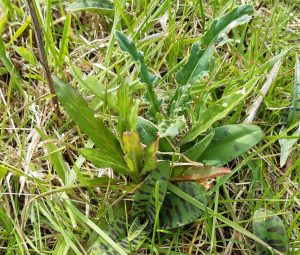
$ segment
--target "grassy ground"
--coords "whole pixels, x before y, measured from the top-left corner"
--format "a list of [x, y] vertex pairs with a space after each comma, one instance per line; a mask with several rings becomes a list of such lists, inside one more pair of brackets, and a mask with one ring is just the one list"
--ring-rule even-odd
[[[225, 124], [242, 123], [268, 77], [281, 52], [282, 56], [277, 75], [271, 75], [272, 84], [252, 122], [261, 126], [264, 133], [263, 140], [248, 154], [230, 163], [228, 167], [238, 170], [225, 182], [218, 178], [217, 185], [210, 191], [208, 206], [216, 212], [252, 232], [252, 222], [253, 212], [260, 207], [270, 208], [282, 219], [287, 230], [289, 240], [290, 254], [300, 254], [300, 193], [299, 189], [300, 179], [299, 144], [295, 145], [285, 165], [279, 168], [280, 146], [278, 140], [281, 126], [280, 111], [284, 108], [290, 106], [293, 88], [295, 58], [300, 49], [300, 4], [295, 1], [198, 1], [194, 0], [170, 1], [146, 0], [128, 1], [125, 7], [116, 8], [115, 15], [103, 16], [89, 12], [67, 13], [65, 7], [68, 1], [49, 1], [39, 1], [39, 16], [45, 35], [45, 46], [51, 72], [69, 81], [83, 94], [100, 116], [105, 116], [113, 126], [116, 119], [115, 113], [103, 109], [103, 105], [88, 92], [79, 87], [70, 74], [70, 66], [76, 66], [87, 75], [96, 77], [109, 88], [114, 89], [127, 76], [137, 78], [137, 74], [132, 72], [129, 58], [122, 52], [112, 36], [116, 30], [123, 30], [132, 36], [140, 49], [144, 51], [151, 69], [163, 78], [156, 88], [158, 94], [170, 93], [175, 89], [172, 77], [179, 61], [186, 57], [191, 46], [211, 24], [212, 20], [241, 2], [253, 4], [256, 9], [253, 19], [248, 26], [238, 27], [229, 34], [231, 41], [222, 47], [218, 47], [215, 53], [209, 76], [195, 85], [192, 92], [202, 100], [206, 95], [208, 103], [219, 98], [224, 91], [237, 86], [254, 77], [258, 79], [255, 91], [220, 123]], [[125, 178], [120, 178], [118, 184], [105, 184], [95, 178], [104, 175], [117, 176], [110, 171], [97, 168], [86, 161], [73, 149], [91, 145], [87, 138], [62, 110], [61, 124], [57, 125], [57, 117], [51, 103], [51, 98], [39, 59], [37, 47], [26, 4], [20, 0], [10, 1], [2, 0], [0, 27], [2, 38], [0, 46], [0, 104], [1, 122], [0, 139], [0, 254], [86, 254], [87, 248], [91, 247], [103, 225], [103, 219], [113, 219], [113, 209], [125, 201], [131, 203], [136, 187]], [[196, 222], [173, 231], [160, 231], [157, 239], [147, 239], [140, 249], [140, 254], [159, 254], [163, 247], [166, 254], [256, 254], [254, 242], [234, 225], [226, 224], [204, 213]], [[62, 158], [71, 168], [67, 181], [63, 182], [54, 164]], [[143, 115], [143, 104], [139, 114]]]

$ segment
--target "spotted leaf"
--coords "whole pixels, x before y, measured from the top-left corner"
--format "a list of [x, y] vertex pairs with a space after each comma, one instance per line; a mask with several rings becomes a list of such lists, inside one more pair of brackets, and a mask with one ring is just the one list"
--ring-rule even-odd
[[258, 126], [254, 125], [239, 124], [237, 125], [228, 125], [220, 127], [214, 129], [215, 134], [213, 139], [207, 148], [203, 153], [197, 161], [202, 162], [208, 165], [221, 166], [225, 164], [231, 160], [239, 156], [243, 153], [247, 151], [261, 140], [262, 136], [262, 131]]
[[[288, 240], [286, 231], [283, 223], [279, 217], [272, 211], [270, 210], [259, 209], [254, 213], [253, 224], [253, 233], [258, 237], [275, 249], [283, 254], [287, 254], [288, 250]], [[256, 244], [257, 254], [262, 255], [270, 255], [274, 253], [267, 248], [257, 243]]]
[[[185, 225], [194, 222], [198, 218], [199, 218], [202, 212], [200, 209], [183, 199], [172, 193], [167, 193], [162, 207], [160, 213], [160, 227], [163, 229], [169, 229]], [[201, 185], [194, 182], [179, 182], [175, 184], [175, 185], [191, 196], [199, 201], [204, 204], [206, 204], [205, 192], [205, 188]]]
[[162, 204], [164, 200], [167, 189], [167, 184], [170, 177], [170, 167], [168, 161], [164, 161], [159, 164], [157, 169], [149, 174], [145, 179], [143, 183], [135, 195], [134, 200], [132, 211], [133, 217], [140, 215], [146, 215], [150, 222], [154, 222], [155, 216], [157, 211], [159, 211]]
[[[136, 251], [142, 244], [146, 239], [148, 235], [148, 232], [144, 230], [147, 225], [147, 222], [141, 225], [139, 220], [137, 217], [132, 223], [127, 236], [126, 231], [126, 221], [125, 217], [121, 217], [107, 227], [105, 231], [128, 255], [132, 251]], [[115, 250], [107, 245], [106, 245], [104, 241], [99, 238], [93, 246], [91, 250], [90, 255], [115, 255]]]

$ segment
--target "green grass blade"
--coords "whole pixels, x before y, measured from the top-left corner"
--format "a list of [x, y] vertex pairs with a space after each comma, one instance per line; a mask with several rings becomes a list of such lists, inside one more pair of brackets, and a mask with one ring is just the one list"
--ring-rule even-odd
[[211, 209], [207, 207], [202, 203], [198, 201], [183, 191], [181, 189], [170, 183], [169, 182], [168, 188], [170, 191], [183, 199], [192, 204], [203, 211], [207, 213], [212, 217], [214, 217], [244, 235], [255, 241], [263, 246], [268, 248], [276, 254], [280, 255], [284, 255], [282, 253], [276, 250], [269, 245], [258, 237], [236, 223], [232, 221], [220, 214], [215, 212]]

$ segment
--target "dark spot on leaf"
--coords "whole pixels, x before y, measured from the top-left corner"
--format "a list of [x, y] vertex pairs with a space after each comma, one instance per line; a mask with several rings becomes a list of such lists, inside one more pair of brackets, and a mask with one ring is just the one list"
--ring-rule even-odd
[[234, 145], [234, 149], [236, 152], [240, 151], [240, 147], [238, 145]]
[[145, 195], [150, 195], [150, 192], [142, 190], [141, 188], [139, 191], [140, 194]]
[[183, 222], [182, 217], [182, 213], [178, 205], [175, 205], [175, 211], [178, 218], [178, 220], [181, 224]]

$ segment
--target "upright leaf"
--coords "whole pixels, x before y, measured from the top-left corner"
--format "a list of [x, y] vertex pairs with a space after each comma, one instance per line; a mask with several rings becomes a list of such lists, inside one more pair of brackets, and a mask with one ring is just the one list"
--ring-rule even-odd
[[57, 77], [53, 76], [54, 83], [57, 96], [59, 100], [63, 106], [70, 116], [80, 128], [94, 143], [103, 153], [109, 154], [113, 154], [114, 156], [119, 158], [121, 163], [123, 160], [123, 153], [119, 143], [115, 136], [111, 132], [108, 128], [106, 128], [102, 121], [94, 117], [94, 113], [88, 106], [86, 102], [79, 94], [74, 88], [68, 85], [59, 79]]
[[[160, 227], [163, 229], [169, 229], [185, 225], [194, 222], [198, 218], [199, 218], [202, 212], [201, 210], [187, 201], [172, 193], [167, 193], [162, 207], [160, 213]], [[195, 199], [204, 204], [206, 204], [205, 191], [204, 187], [194, 182], [179, 182], [174, 184], [183, 191], [191, 196]]]
[[146, 146], [144, 150], [144, 164], [143, 168], [141, 172], [141, 175], [143, 175], [157, 168], [158, 164], [157, 162], [156, 155], [158, 150], [159, 144], [159, 139], [156, 140], [156, 141]]
[[221, 166], [245, 152], [258, 143], [261, 139], [263, 134], [261, 130], [258, 126], [254, 125], [240, 124], [235, 125], [228, 125], [217, 128], [214, 129], [215, 135], [212, 141], [207, 148], [200, 157], [197, 161], [210, 165]]
[[[159, 211], [164, 200], [167, 191], [167, 187], [168, 181], [170, 177], [170, 167], [168, 161], [164, 161], [159, 164], [158, 169], [152, 172], [145, 178], [144, 182], [139, 189], [136, 194], [134, 198], [134, 203], [132, 209], [132, 213], [134, 217], [140, 215], [146, 214], [147, 218], [153, 223], [155, 219], [156, 212]], [[158, 185], [159, 191], [158, 203], [159, 205], [157, 209], [156, 205], [156, 197], [155, 190]]]
[[199, 42], [193, 44], [190, 56], [187, 63], [180, 69], [176, 76], [177, 82], [182, 85], [189, 84], [193, 84], [200, 78], [208, 71], [208, 66], [209, 60], [212, 55], [213, 51], [213, 47], [215, 43], [219, 42], [222, 37], [233, 28], [237, 26], [245, 23], [249, 21], [253, 12], [253, 7], [249, 5], [244, 5], [236, 8], [214, 21], [209, 29], [203, 36]]
[[[253, 224], [253, 233], [262, 240], [278, 251], [282, 252], [284, 254], [288, 254], [288, 239], [286, 231], [283, 223], [280, 218], [276, 215], [274, 215], [274, 212], [270, 210], [259, 209], [254, 213]], [[262, 255], [270, 255], [274, 254], [269, 249], [264, 246], [260, 244], [256, 243], [257, 254]]]
[[152, 114], [155, 116], [156, 112], [159, 112], [160, 104], [160, 103], [154, 91], [153, 86], [154, 83], [156, 79], [156, 76], [150, 73], [142, 52], [138, 51], [133, 41], [128, 38], [127, 38], [125, 34], [119, 31], [116, 31], [116, 39], [120, 46], [122, 50], [128, 53], [129, 53], [132, 58], [133, 61], [138, 62], [139, 62], [141, 67], [140, 74], [140, 78], [141, 82], [146, 84], [147, 86], [147, 92], [146, 96], [147, 100], [149, 100], [151, 107]]
[[130, 132], [128, 131], [123, 133], [123, 150], [125, 154], [124, 158], [127, 163], [128, 166], [133, 174], [138, 175], [140, 171], [141, 171], [143, 167], [143, 163], [144, 151], [142, 146], [140, 142], [138, 134], [135, 132]]
[[[278, 140], [280, 145], [280, 167], [283, 167], [285, 164], [292, 150], [293, 146], [297, 143], [298, 139], [299, 138], [284, 138]], [[293, 135], [295, 137], [300, 136], [300, 126], [297, 130], [292, 133], [292, 137]], [[280, 133], [284, 132], [284, 128], [281, 128]]]

